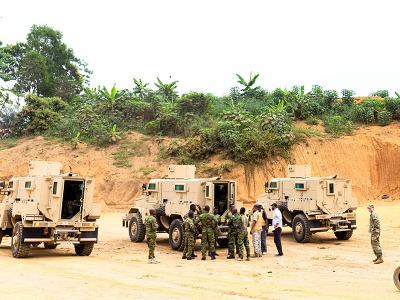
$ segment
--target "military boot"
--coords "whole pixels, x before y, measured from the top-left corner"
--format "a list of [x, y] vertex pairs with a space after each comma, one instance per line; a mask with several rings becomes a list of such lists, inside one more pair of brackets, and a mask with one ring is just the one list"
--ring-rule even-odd
[[375, 260], [374, 264], [378, 264], [383, 263], [382, 255], [378, 255], [378, 257], [376, 261]]
[[378, 255], [373, 261], [375, 263], [378, 259]]
[[215, 254], [213, 253], [211, 253], [211, 260], [215, 260]]

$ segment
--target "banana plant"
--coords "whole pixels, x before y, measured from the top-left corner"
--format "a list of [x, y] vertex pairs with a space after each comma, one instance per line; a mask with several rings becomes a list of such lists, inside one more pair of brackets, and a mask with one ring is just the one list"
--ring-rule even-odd
[[236, 81], [244, 87], [241, 90], [242, 94], [245, 95], [249, 93], [258, 89], [259, 89], [259, 87], [255, 87], [255, 88], [252, 87], [255, 83], [257, 79], [259, 76], [259, 74], [258, 74], [253, 77], [253, 75], [251, 71], [249, 81], [246, 81], [241, 75], [237, 74], [235, 75], [238, 77], [238, 81]]
[[141, 79], [137, 79], [133, 78], [135, 85], [134, 90], [133, 88], [133, 93], [137, 96], [142, 100], [144, 99], [151, 90], [148, 88], [146, 87], [150, 84], [148, 83], [144, 83]]
[[176, 91], [178, 81], [174, 81], [170, 83], [166, 83], [164, 84], [157, 76], [157, 82], [153, 84], [158, 88], [158, 92], [162, 95], [173, 104], [174, 100], [174, 96], [175, 97], [178, 95]]
[[122, 99], [125, 93], [125, 90], [119, 91], [115, 88], [116, 84], [115, 83], [109, 92], [105, 86], [100, 90], [101, 95], [105, 98], [106, 101], [110, 103], [111, 109], [112, 112], [114, 110], [114, 106], [116, 102]]

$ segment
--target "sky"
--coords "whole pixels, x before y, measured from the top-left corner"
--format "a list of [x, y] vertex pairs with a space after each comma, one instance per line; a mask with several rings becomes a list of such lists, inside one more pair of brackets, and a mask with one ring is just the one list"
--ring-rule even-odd
[[234, 0], [140, 0], [59, 1], [49, 0], [2, 0], [0, 8], [0, 40], [5, 44], [24, 42], [32, 24], [47, 25], [63, 33], [63, 42], [73, 49], [76, 56], [85, 61], [93, 72], [90, 82], [91, 87], [104, 86], [111, 88], [115, 82], [117, 89], [132, 89], [134, 85], [133, 78], [141, 79], [155, 89], [154, 83], [158, 76], [163, 83], [179, 80], [177, 91], [181, 94], [190, 91], [209, 92], [219, 96], [228, 94], [231, 87], [238, 86], [236, 73], [248, 79], [251, 72], [259, 75], [256, 84], [269, 91], [279, 88], [290, 88], [295, 85], [304, 85], [308, 92], [314, 84], [333, 90], [352, 89], [360, 96], [365, 96], [375, 91], [387, 89], [391, 96], [400, 91], [399, 18], [399, 0], [362, 1], [356, 0], [281, 0], [277, 1], [261, 0], [238, 1]]

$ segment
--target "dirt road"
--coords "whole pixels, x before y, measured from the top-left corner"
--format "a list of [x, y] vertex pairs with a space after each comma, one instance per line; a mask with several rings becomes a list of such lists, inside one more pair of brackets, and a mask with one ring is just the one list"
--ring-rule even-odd
[[[393, 284], [392, 275], [395, 268], [400, 265], [400, 205], [393, 202], [383, 202], [378, 204], [376, 210], [380, 217], [383, 230], [381, 241], [385, 263], [375, 266], [371, 261], [374, 257], [370, 246], [368, 230], [369, 213], [364, 206], [358, 209], [358, 227], [350, 241], [338, 241], [331, 232], [314, 235], [311, 243], [299, 244], [294, 241], [289, 227], [284, 229], [282, 240], [284, 253], [284, 257], [273, 257], [276, 252], [271, 235], [267, 237], [268, 253], [261, 258], [242, 262], [226, 259], [226, 249], [218, 249], [220, 256], [214, 261], [197, 259], [190, 261], [180, 259], [182, 254], [169, 249], [167, 234], [159, 234], [156, 258], [162, 262], [156, 265], [147, 265], [147, 247], [145, 243], [135, 244], [130, 242], [126, 228], [121, 227], [121, 213], [104, 213], [100, 220], [100, 241], [90, 257], [76, 257], [72, 246], [63, 246], [53, 250], [47, 250], [41, 247], [32, 249], [27, 259], [13, 259], [10, 250], [10, 238], [3, 238], [0, 250], [0, 279], [3, 287], [0, 294], [0, 299], [177, 299], [334, 299], [400, 299], [400, 293]], [[199, 240], [196, 247], [199, 253]]]

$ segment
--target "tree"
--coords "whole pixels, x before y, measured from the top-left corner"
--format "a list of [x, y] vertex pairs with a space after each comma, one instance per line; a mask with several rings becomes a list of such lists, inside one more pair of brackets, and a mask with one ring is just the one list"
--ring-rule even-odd
[[62, 33], [46, 25], [42, 26], [37, 25], [33, 25], [28, 33], [26, 43], [18, 43], [14, 45], [0, 46], [0, 79], [13, 82], [13, 91], [19, 94], [32, 93], [41, 97], [60, 97], [66, 101], [70, 101], [73, 95], [79, 94], [83, 90], [83, 86], [85, 82], [87, 83], [91, 72], [87, 68], [87, 64], [75, 56], [72, 49], [62, 42]]

